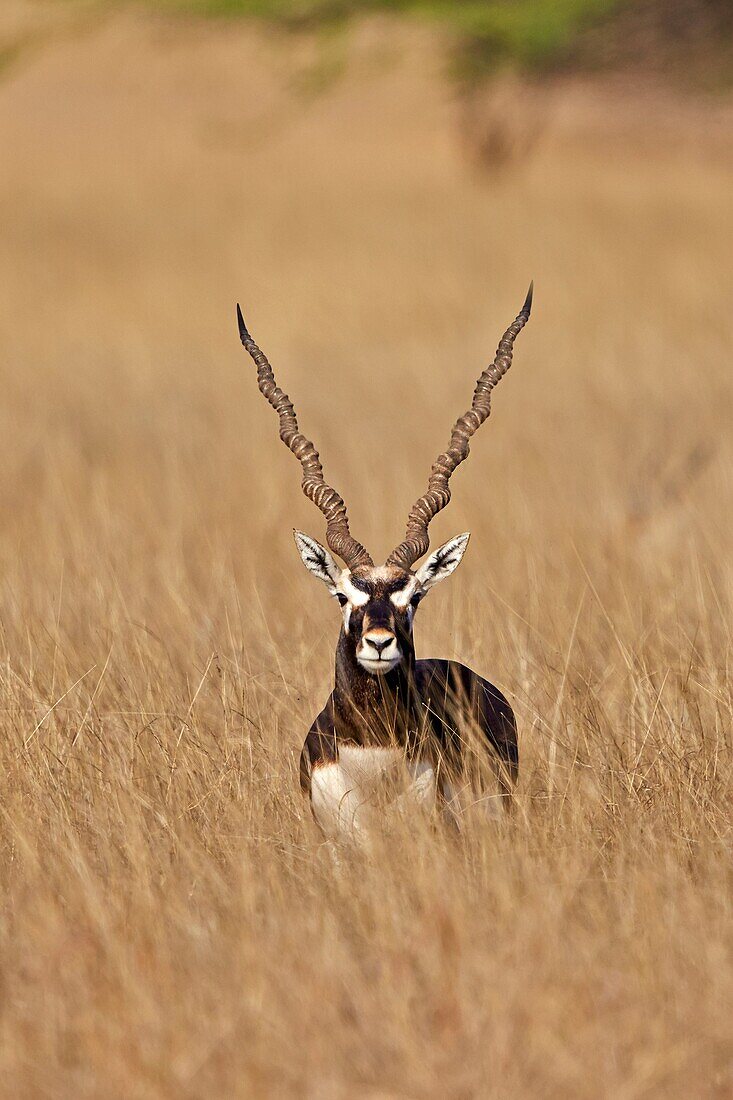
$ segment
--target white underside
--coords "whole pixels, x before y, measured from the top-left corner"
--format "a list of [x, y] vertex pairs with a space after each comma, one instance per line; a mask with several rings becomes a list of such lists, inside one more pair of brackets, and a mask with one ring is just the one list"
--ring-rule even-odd
[[314, 768], [311, 780], [311, 800], [315, 818], [327, 836], [358, 836], [382, 820], [387, 811], [393, 813], [409, 806], [431, 808], [435, 802], [436, 788], [434, 770], [430, 764], [406, 762], [400, 749], [346, 746], [340, 749], [338, 762]]
[[[407, 761], [400, 749], [346, 746], [340, 748], [337, 762], [316, 767], [311, 776], [311, 801], [314, 815], [323, 832], [330, 837], [359, 837], [375, 826], [400, 814], [414, 815], [419, 810], [430, 812], [435, 808], [438, 794], [435, 771], [428, 761]], [[476, 797], [475, 792], [444, 783], [442, 787], [442, 804], [450, 817], [459, 822], [467, 815], [473, 816], [476, 810], [484, 817], [495, 818], [503, 815], [506, 799], [497, 794], [487, 794]]]

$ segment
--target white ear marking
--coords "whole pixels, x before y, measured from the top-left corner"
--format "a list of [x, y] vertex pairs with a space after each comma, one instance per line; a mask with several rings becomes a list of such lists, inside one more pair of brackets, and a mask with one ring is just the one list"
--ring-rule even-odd
[[328, 550], [315, 540], [299, 531], [294, 530], [294, 536], [297, 548], [307, 569], [325, 583], [331, 595], [336, 595], [336, 585], [341, 575], [341, 570]]
[[426, 591], [435, 584], [452, 574], [460, 563], [464, 554], [471, 534], [467, 532], [455, 537], [444, 544], [428, 557], [415, 574], [423, 590]]

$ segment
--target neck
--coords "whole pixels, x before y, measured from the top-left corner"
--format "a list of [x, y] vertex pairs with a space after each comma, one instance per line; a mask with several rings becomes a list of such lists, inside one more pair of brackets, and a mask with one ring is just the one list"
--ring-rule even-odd
[[403, 660], [391, 671], [381, 676], [368, 673], [356, 660], [354, 644], [342, 629], [337, 647], [336, 656], [334, 700], [338, 714], [346, 725], [358, 725], [374, 733], [401, 734], [406, 727], [413, 709], [413, 680], [415, 657], [412, 642], [400, 641], [404, 655]]

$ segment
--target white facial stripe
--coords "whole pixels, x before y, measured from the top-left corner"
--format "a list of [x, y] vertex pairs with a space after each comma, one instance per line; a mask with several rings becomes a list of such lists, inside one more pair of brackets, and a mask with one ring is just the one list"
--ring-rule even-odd
[[411, 577], [406, 583], [404, 588], [391, 593], [390, 598], [395, 607], [402, 609], [408, 606], [418, 586], [418, 582], [416, 577]]
[[344, 572], [341, 576], [338, 583], [338, 589], [349, 601], [352, 607], [360, 607], [366, 605], [369, 599], [369, 595], [365, 592], [355, 586], [350, 580], [348, 575]]

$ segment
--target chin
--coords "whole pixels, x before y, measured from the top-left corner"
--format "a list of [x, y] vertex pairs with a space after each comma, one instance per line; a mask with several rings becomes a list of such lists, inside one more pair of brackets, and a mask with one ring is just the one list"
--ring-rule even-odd
[[398, 666], [401, 662], [401, 658], [394, 659], [389, 661], [377, 660], [366, 660], [361, 658], [357, 658], [359, 665], [370, 674], [374, 676], [381, 676], [387, 674]]

